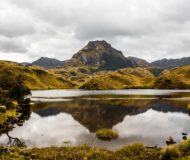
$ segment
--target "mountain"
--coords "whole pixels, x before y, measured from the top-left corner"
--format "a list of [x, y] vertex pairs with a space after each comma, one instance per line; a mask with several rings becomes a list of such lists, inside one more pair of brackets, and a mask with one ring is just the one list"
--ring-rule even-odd
[[57, 59], [44, 57], [42, 57], [37, 60], [31, 63], [31, 65], [34, 65], [43, 67], [49, 69], [63, 66], [65, 63], [65, 61], [61, 61]]
[[52, 58], [42, 57], [35, 61], [31, 63], [21, 63], [25, 66], [32, 66], [34, 65], [43, 67], [47, 69], [60, 68], [64, 68], [69, 69], [69, 66], [70, 67], [76, 70], [82, 71], [86, 70], [86, 72], [91, 73], [107, 70], [117, 70], [122, 68], [135, 67], [144, 67], [149, 68], [149, 69], [153, 74], [157, 76], [163, 71], [167, 69], [170, 69], [181, 66], [190, 65], [190, 57], [186, 57], [179, 59], [163, 59], [155, 61], [151, 63], [147, 62], [146, 60], [135, 57], [125, 57], [122, 52], [112, 47], [110, 44], [103, 40], [102, 41], [98, 40], [94, 41], [89, 41], [87, 45], [80, 50], [75, 54], [74, 54], [70, 60], [65, 61], [61, 61], [57, 59]]
[[73, 56], [69, 61], [67, 65], [70, 66], [82, 66], [95, 67], [93, 68], [97, 71], [106, 70], [116, 70], [122, 68], [130, 67], [134, 67], [133, 63], [129, 59], [125, 57], [121, 51], [117, 50], [110, 45], [110, 44], [103, 40], [104, 41], [90, 41], [85, 47], [80, 50], [75, 54]]
[[171, 69], [177, 67], [183, 66], [190, 65], [190, 57], [183, 57], [185, 58], [173, 59], [164, 59], [155, 61], [150, 64], [152, 67], [156, 67], [161, 68], [164, 70], [165, 69]]

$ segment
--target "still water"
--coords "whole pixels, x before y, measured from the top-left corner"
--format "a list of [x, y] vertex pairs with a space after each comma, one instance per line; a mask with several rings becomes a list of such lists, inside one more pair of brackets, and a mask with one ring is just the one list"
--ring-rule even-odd
[[[161, 146], [165, 146], [165, 141], [168, 136], [172, 136], [177, 143], [182, 139], [182, 132], [190, 133], [190, 117], [186, 108], [189, 103], [190, 105], [190, 90], [117, 90], [95, 91], [73, 90], [49, 90], [47, 91], [32, 91], [32, 98], [33, 103], [32, 108], [32, 113], [30, 119], [23, 124], [23, 126], [16, 126], [10, 133], [9, 135], [24, 139], [28, 146], [34, 146], [43, 147], [55, 145], [57, 146], [66, 145], [71, 145], [86, 144], [103, 148], [116, 149], [131, 143], [143, 143], [148, 146], [152, 146], [156, 145]], [[95, 132], [99, 129], [103, 129], [104, 128], [109, 128], [115, 131], [119, 134], [119, 138], [111, 141], [103, 141], [96, 138]], [[7, 137], [5, 136], [0, 137], [0, 143], [6, 142]]]

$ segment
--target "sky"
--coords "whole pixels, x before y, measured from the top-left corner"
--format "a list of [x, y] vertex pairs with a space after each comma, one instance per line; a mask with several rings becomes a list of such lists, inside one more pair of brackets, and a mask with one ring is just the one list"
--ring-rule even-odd
[[142, 58], [151, 61], [164, 58], [177, 58], [190, 56], [190, 0], [102, 0], [0, 0], [0, 59], [21, 62], [30, 62], [42, 57], [56, 58], [62, 60], [68, 59], [79, 50], [85, 46], [89, 41], [96, 40], [105, 40], [115, 48], [122, 51], [125, 56], [132, 56]]

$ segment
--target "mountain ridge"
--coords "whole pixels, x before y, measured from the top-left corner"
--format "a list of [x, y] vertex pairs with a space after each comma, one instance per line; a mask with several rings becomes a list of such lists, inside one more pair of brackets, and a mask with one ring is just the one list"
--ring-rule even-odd
[[43, 67], [49, 69], [59, 67], [64, 65], [65, 61], [61, 61], [57, 59], [54, 58], [42, 57], [37, 60], [31, 63], [31, 65], [34, 65]]
[[157, 60], [149, 64], [151, 65], [151, 66], [164, 68], [165, 69], [171, 69], [177, 67], [188, 65], [190, 64], [190, 57], [181, 57], [183, 58], [170, 59], [164, 58], [160, 60]]
[[150, 63], [147, 61], [143, 59], [135, 57], [130, 56], [126, 57], [124, 55], [121, 51], [114, 48], [107, 42], [103, 40], [98, 40], [94, 41], [90, 41], [81, 49], [71, 57], [71, 59], [63, 61], [54, 58], [42, 57], [35, 61], [31, 63], [27, 63], [27, 62], [21, 64], [28, 66], [32, 66], [34, 65], [46, 68], [47, 69], [59, 68], [66, 67], [86, 67], [90, 68], [91, 71], [96, 72], [104, 70], [117, 70], [122, 68], [135, 67], [145, 67], [150, 68], [150, 69], [155, 75], [159, 75], [163, 70], [170, 69], [181, 66], [190, 65], [190, 57], [185, 57], [173, 59], [167, 59], [165, 58], [151, 62]]

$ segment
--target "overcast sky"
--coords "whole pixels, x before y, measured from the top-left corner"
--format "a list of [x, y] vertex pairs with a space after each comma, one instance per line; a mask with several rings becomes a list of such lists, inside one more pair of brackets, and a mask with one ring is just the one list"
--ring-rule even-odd
[[0, 59], [18, 61], [32, 61], [42, 56], [45, 56], [62, 60], [68, 59], [91, 40], [105, 40], [117, 49], [121, 50], [125, 56], [134, 56], [151, 61], [163, 58], [174, 58], [190, 56], [190, 0], [0, 0]]

